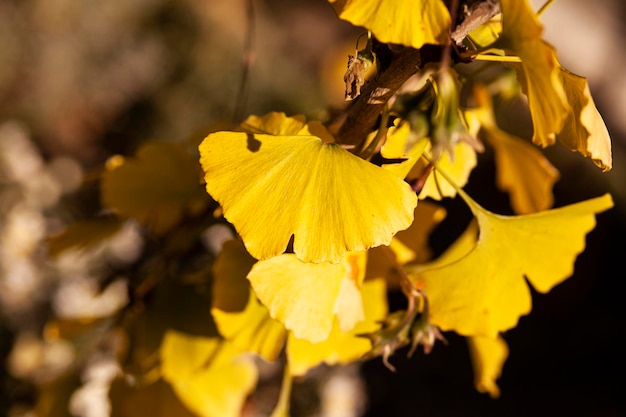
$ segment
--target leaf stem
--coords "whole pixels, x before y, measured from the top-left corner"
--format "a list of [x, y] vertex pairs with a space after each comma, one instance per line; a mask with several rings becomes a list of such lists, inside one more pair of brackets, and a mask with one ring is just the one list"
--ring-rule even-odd
[[379, 128], [375, 136], [366, 147], [363, 151], [360, 152], [361, 157], [366, 160], [369, 160], [375, 152], [381, 142], [385, 137], [388, 130], [387, 126], [389, 118], [389, 112], [388, 105], [389, 104], [385, 103], [381, 115], [381, 119], [380, 123]]
[[516, 56], [504, 56], [494, 55], [482, 54], [478, 54], [472, 59], [482, 61], [506, 62], [518, 62], [516, 63], [522, 62], [520, 58]]
[[457, 185], [447, 173], [439, 168], [432, 158], [424, 153], [421, 158], [423, 158], [434, 166], [434, 170], [442, 175], [442, 176], [457, 192], [468, 206], [473, 213], [477, 210], [479, 206], [477, 204], [461, 187]]
[[549, 7], [553, 4], [555, 0], [547, 0], [536, 13], [537, 16], [541, 16], [547, 9]]

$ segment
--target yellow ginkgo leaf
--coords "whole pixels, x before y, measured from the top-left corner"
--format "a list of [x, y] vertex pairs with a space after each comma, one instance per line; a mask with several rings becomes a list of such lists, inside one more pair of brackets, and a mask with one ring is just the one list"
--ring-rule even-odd
[[384, 164], [383, 167], [400, 178], [406, 178], [411, 170], [420, 158], [427, 147], [429, 143], [429, 139], [425, 137], [417, 139], [411, 130], [409, 123], [404, 123], [396, 127], [390, 127], [387, 134], [387, 139], [381, 150], [381, 154], [384, 158], [391, 159], [407, 159], [399, 163], [389, 164]]
[[212, 310], [212, 315], [221, 335], [234, 345], [248, 352], [257, 354], [269, 361], [273, 361], [277, 358], [285, 343], [288, 333], [282, 324], [271, 317], [267, 308], [260, 303], [253, 291], [249, 291], [249, 300], [247, 306], [240, 312], [227, 312], [214, 308]]
[[586, 79], [561, 68], [560, 75], [572, 110], [565, 122], [563, 129], [557, 136], [557, 140], [569, 149], [580, 153], [586, 157], [591, 158], [593, 162], [605, 172], [612, 168], [611, 140], [605, 124], [595, 105], [590, 93], [588, 84]]
[[371, 349], [371, 343], [369, 339], [356, 335], [369, 333], [377, 330], [380, 326], [379, 322], [384, 319], [387, 313], [386, 286], [384, 279], [376, 279], [363, 282], [362, 294], [364, 309], [364, 320], [360, 322], [351, 330], [346, 332], [340, 330], [337, 320], [333, 324], [332, 331], [327, 339], [318, 343], [314, 343], [296, 338], [291, 332], [287, 344], [287, 356], [290, 369], [293, 375], [303, 375], [309, 370], [323, 362], [329, 365], [344, 364], [357, 360]]
[[[459, 142], [453, 148], [454, 157], [452, 160], [447, 152], [442, 153], [437, 165], [440, 169], [448, 173], [455, 183], [462, 187], [466, 184], [472, 171], [476, 165], [477, 161], [476, 152], [472, 146], [464, 142]], [[447, 197], [454, 197], [457, 193], [456, 189], [447, 182], [440, 180], [437, 176], [436, 170], [427, 179], [419, 196], [420, 200], [428, 197], [437, 200]]]
[[566, 95], [561, 81], [559, 65], [554, 48], [541, 39], [543, 29], [535, 14], [526, 0], [500, 0], [503, 29], [500, 39], [493, 45], [505, 50], [508, 54], [517, 56], [522, 60], [521, 64], [511, 64], [516, 70], [523, 90], [527, 96], [530, 112], [534, 127], [533, 142], [538, 145], [546, 147], [555, 143], [555, 136], [562, 128], [570, 108], [568, 104]]
[[392, 242], [391, 248], [394, 249], [394, 241], [401, 242], [404, 247], [410, 250], [411, 256], [398, 257], [398, 261], [402, 264], [406, 264], [410, 262], [423, 263], [429, 260], [431, 256], [431, 251], [428, 245], [428, 241], [431, 231], [446, 217], [446, 210], [442, 206], [426, 201], [419, 204], [415, 210], [415, 218], [420, 220], [415, 222], [407, 229], [398, 233], [394, 238]]
[[500, 377], [503, 365], [508, 356], [508, 346], [501, 336], [495, 338], [479, 336], [468, 337], [468, 342], [470, 354], [474, 371], [474, 383], [477, 390], [482, 393], [487, 393], [493, 398], [498, 398], [500, 394], [500, 390], [495, 381]]
[[430, 299], [430, 321], [445, 330], [453, 330], [462, 335], [478, 335], [494, 337], [500, 332], [515, 326], [520, 316], [527, 314], [531, 311], [531, 295], [525, 277], [537, 291], [544, 293], [571, 275], [576, 257], [585, 248], [585, 235], [595, 227], [595, 215], [613, 206], [611, 195], [606, 195], [575, 204], [535, 214], [516, 216], [502, 216], [491, 213], [480, 206], [461, 190], [458, 191], [469, 206], [478, 222], [480, 232], [478, 242], [465, 256], [447, 263], [440, 260], [434, 265], [422, 265], [412, 277], [418, 286], [422, 287]]
[[242, 407], [247, 396], [256, 385], [257, 375], [256, 368], [250, 359], [242, 355], [241, 351], [232, 346], [229, 342], [215, 338], [209, 338], [197, 337], [169, 330], [165, 335], [160, 351], [161, 365], [161, 372], [164, 379], [172, 385], [176, 394], [187, 407], [199, 416], [204, 417], [237, 417], [241, 415]]
[[148, 142], [140, 148], [135, 158], [119, 159], [117, 164], [109, 164], [102, 181], [102, 198], [103, 204], [115, 210], [122, 215], [134, 218], [150, 227], [157, 233], [165, 232], [175, 225], [185, 213], [198, 211], [207, 205], [207, 198], [200, 184], [200, 172], [193, 156], [178, 144], [169, 142]]
[[487, 46], [493, 43], [497, 40], [500, 35], [502, 31], [502, 27], [501, 16], [498, 15], [481, 25], [474, 29], [469, 35], [472, 41], [476, 46], [483, 47]]
[[398, 233], [392, 241], [391, 245], [370, 249], [368, 253], [368, 261], [366, 271], [366, 280], [384, 277], [389, 289], [400, 289], [403, 276], [399, 273], [398, 265], [405, 266], [410, 263], [421, 264], [429, 260], [432, 256], [428, 241], [431, 231], [445, 218], [446, 212], [444, 208], [428, 201], [419, 203], [415, 210], [415, 218], [420, 220], [415, 222], [407, 229]]
[[[213, 269], [213, 303], [211, 312], [220, 334], [238, 348], [252, 353], [256, 353], [269, 361], [275, 360], [285, 344], [287, 332], [283, 325], [270, 317], [269, 312], [257, 299], [256, 295], [250, 287], [250, 282], [245, 278], [256, 261], [246, 251], [240, 240], [232, 240], [225, 243], [223, 248], [215, 262]], [[241, 304], [242, 293], [246, 298], [245, 303]]]
[[539, 150], [528, 143], [516, 137], [505, 132], [495, 127], [485, 129], [485, 135], [494, 149], [496, 168], [496, 182], [499, 189], [510, 192], [511, 205], [516, 214], [527, 214], [537, 212], [551, 208], [554, 201], [552, 190], [554, 184], [560, 177], [559, 171], [551, 164]]
[[245, 121], [240, 124], [239, 129], [243, 131], [255, 134], [284, 135], [297, 135], [306, 125], [306, 120], [304, 116], [299, 115], [288, 117], [285, 113], [279, 112], [271, 112], [263, 116], [250, 115]]
[[408, 227], [413, 222], [413, 212], [417, 199], [410, 186], [393, 174], [353, 155], [336, 144], [326, 143], [314, 136], [276, 136], [238, 132], [218, 132], [208, 136], [200, 146], [201, 162], [206, 175], [206, 189], [222, 206], [224, 215], [236, 228], [250, 254], [258, 259], [266, 259], [284, 253], [292, 236], [294, 236], [293, 249], [297, 257], [305, 262], [339, 262], [346, 251], [363, 251], [371, 247], [388, 244], [395, 233]]
[[448, 40], [450, 24], [450, 14], [442, 0], [400, 0], [396, 1], [372, 0], [330, 0], [331, 4], [340, 18], [346, 20], [355, 25], [364, 27], [371, 31], [380, 42], [399, 44], [421, 49], [424, 44], [445, 44]]
[[483, 135], [493, 147], [495, 156], [497, 187], [510, 193], [511, 205], [516, 214], [527, 214], [544, 210], [551, 208], [554, 200], [552, 190], [554, 184], [560, 176], [558, 171], [537, 148], [525, 141], [501, 130], [496, 123], [491, 101], [486, 88], [476, 88], [474, 96], [480, 104], [480, 108], [466, 112], [466, 117], [475, 117], [480, 121]]
[[325, 341], [331, 331], [333, 321], [336, 317], [343, 332], [350, 330], [363, 318], [363, 306], [360, 291], [365, 272], [366, 252], [346, 254], [341, 263], [335, 264], [326, 262], [316, 264], [300, 262], [293, 254], [282, 255], [256, 263], [248, 275], [252, 286], [262, 303], [269, 309], [271, 316], [283, 324], [299, 338], [315, 342]]

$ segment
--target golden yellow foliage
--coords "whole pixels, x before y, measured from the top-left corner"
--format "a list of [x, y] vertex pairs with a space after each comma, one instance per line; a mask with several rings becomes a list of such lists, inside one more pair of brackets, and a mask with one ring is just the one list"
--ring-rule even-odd
[[350, 363], [358, 359], [371, 349], [371, 342], [367, 339], [357, 335], [375, 331], [380, 327], [379, 322], [384, 319], [387, 313], [386, 286], [383, 279], [365, 281], [362, 286], [362, 295], [364, 310], [363, 321], [358, 322], [350, 331], [342, 331], [337, 320], [333, 322], [332, 329], [326, 340], [316, 343], [296, 338], [293, 333], [290, 334], [287, 347], [287, 353], [290, 370], [293, 375], [303, 375], [310, 369], [323, 362], [329, 365]]
[[265, 259], [284, 253], [292, 236], [294, 254], [303, 262], [339, 262], [347, 251], [363, 251], [369, 248], [389, 243], [396, 232], [408, 227], [413, 222], [413, 212], [417, 199], [410, 187], [399, 178], [385, 170], [355, 156], [333, 143], [325, 143], [317, 137], [309, 134], [290, 136], [278, 136], [237, 132], [218, 132], [208, 136], [200, 146], [201, 161], [205, 174], [207, 192], [222, 205], [225, 218], [235, 226], [249, 253], [257, 259]]
[[585, 248], [585, 236], [595, 225], [594, 215], [610, 208], [614, 204], [609, 194], [579, 203], [535, 214], [516, 216], [503, 216], [494, 214], [481, 207], [461, 190], [459, 192], [476, 217], [480, 231], [478, 241], [471, 250], [459, 258], [467, 250], [468, 244], [461, 251], [438, 260], [434, 264], [422, 266], [413, 276], [415, 283], [426, 291], [430, 300], [431, 322], [446, 330], [453, 330], [462, 335], [495, 337], [499, 332], [515, 327], [520, 316], [530, 313], [531, 308], [531, 295], [524, 277], [540, 292], [546, 292], [572, 274], [575, 258]]
[[420, 49], [424, 44], [445, 44], [448, 40], [450, 24], [450, 15], [442, 0], [403, 0], [388, 2], [381, 0], [330, 0], [331, 4], [340, 18], [348, 21], [357, 26], [362, 26], [368, 29], [382, 42], [400, 44]]
[[475, 118], [482, 129], [482, 134], [494, 149], [496, 168], [496, 183], [501, 190], [509, 192], [512, 207], [516, 214], [527, 214], [549, 209], [553, 204], [552, 188], [560, 176], [558, 171], [538, 149], [527, 142], [503, 131], [497, 126], [493, 112], [492, 103], [485, 88], [477, 87], [474, 94], [481, 107], [466, 112], [466, 118]]
[[292, 254], [286, 254], [256, 263], [248, 275], [252, 286], [261, 301], [269, 310], [272, 317], [284, 324], [286, 328], [292, 331], [296, 337], [316, 343], [327, 339], [331, 331], [334, 319], [338, 320], [340, 328], [344, 331], [350, 330], [364, 318], [363, 306], [360, 292], [365, 272], [366, 253], [347, 253], [340, 264], [333, 264], [328, 262], [315, 264], [301, 262]]
[[568, 101], [572, 108], [566, 120], [562, 131], [557, 135], [557, 139], [570, 150], [578, 152], [584, 156], [592, 159], [595, 165], [599, 167], [605, 172], [610, 170], [612, 166], [611, 140], [605, 124], [595, 105], [590, 93], [586, 79], [561, 68], [560, 73], [561, 79], [565, 89]]
[[528, 98], [529, 106], [534, 128], [533, 143], [545, 147], [555, 143], [556, 134], [561, 131], [570, 108], [560, 75], [560, 68], [554, 48], [541, 39], [543, 28], [526, 0], [501, 0], [503, 31], [495, 46], [503, 49], [509, 54], [518, 56], [521, 60], [521, 64], [512, 64], [518, 74], [518, 78], [522, 87]]

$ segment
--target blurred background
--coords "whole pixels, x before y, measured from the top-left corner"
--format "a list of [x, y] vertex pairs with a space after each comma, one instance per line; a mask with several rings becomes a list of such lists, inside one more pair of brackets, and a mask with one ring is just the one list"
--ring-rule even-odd
[[[130, 154], [146, 140], [200, 140], [208, 130], [230, 125], [237, 116], [278, 111], [324, 119], [332, 109], [343, 106], [343, 76], [347, 58], [362, 30], [338, 19], [326, 0], [255, 0], [252, 26], [245, 0], [138, 0], [132, 1], [0, 0], [0, 359], [0, 415], [27, 415], [35, 400], [32, 384], [44, 385], [64, 370], [72, 360], [71, 349], [58, 339], [43, 337], [49, 317], [106, 316], [126, 302], [124, 283], [112, 285], [100, 294], [93, 259], [72, 259], [52, 267], [45, 257], [44, 238], [97, 207], [97, 193], [79, 191], [85, 180], [113, 154]], [[557, 0], [543, 15], [546, 39], [556, 46], [561, 63], [571, 71], [588, 78], [591, 92], [613, 138], [614, 169], [604, 175], [589, 161], [556, 145], [545, 152], [563, 175], [555, 188], [556, 206], [611, 192], [617, 207], [599, 216], [597, 228], [588, 236], [588, 248], [577, 260], [575, 275], [546, 295], [534, 294], [534, 311], [505, 336], [511, 348], [500, 382], [501, 398], [494, 400], [473, 390], [470, 359], [464, 340], [450, 333], [448, 346], [438, 345], [429, 356], [419, 355], [407, 361], [402, 352], [392, 359], [399, 372], [392, 374], [375, 359], [357, 371], [365, 416], [626, 416], [625, 374], [626, 320], [624, 251], [626, 247], [626, 55], [622, 46], [626, 35], [626, 3], [618, 0]], [[485, 156], [472, 176], [467, 190], [494, 211], [507, 200], [493, 189], [493, 163]], [[128, 229], [107, 249], [122, 262], [132, 262], [137, 251], [137, 230]], [[252, 51], [245, 109], [235, 109], [241, 83], [245, 44], [250, 30]], [[527, 114], [505, 115], [503, 125], [528, 136]], [[85, 376], [85, 381], [105, 381], [115, 368], [104, 360], [95, 368], [101, 374]], [[73, 415], [108, 416], [105, 404], [95, 412], [75, 400]], [[459, 209], [460, 202], [445, 202], [451, 213]], [[106, 392], [106, 385], [94, 383], [91, 389]]]

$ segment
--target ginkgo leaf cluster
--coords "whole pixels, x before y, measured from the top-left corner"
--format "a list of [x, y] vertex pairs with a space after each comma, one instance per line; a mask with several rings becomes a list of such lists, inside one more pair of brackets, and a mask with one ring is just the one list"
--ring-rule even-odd
[[[439, 57], [420, 66], [373, 120], [371, 132], [356, 146], [343, 146], [337, 120], [308, 120], [303, 116], [274, 112], [251, 116], [231, 129], [209, 133], [195, 150], [175, 142], [147, 142], [132, 156], [112, 156], [104, 167], [100, 183], [103, 210], [91, 219], [78, 221], [49, 241], [49, 250], [55, 257], [71, 249], [88, 250], [117, 233], [127, 223], [138, 224], [146, 237], [146, 251], [128, 272], [130, 303], [114, 321], [127, 342], [119, 355], [123, 372], [134, 377], [115, 380], [110, 392], [114, 415], [134, 416], [133, 406], [162, 415], [237, 416], [259, 381], [255, 360], [284, 364], [282, 385], [273, 416], [288, 416], [292, 381], [320, 365], [335, 366], [378, 356], [391, 368], [392, 354], [408, 345], [410, 355], [421, 344], [427, 354], [449, 331], [467, 337], [477, 390], [498, 397], [497, 381], [509, 352], [505, 334], [532, 310], [531, 288], [543, 294], [572, 275], [576, 257], [585, 249], [586, 235], [594, 229], [596, 216], [614, 205], [609, 194], [554, 209], [554, 185], [561, 175], [541, 150], [558, 142], [607, 171], [612, 167], [610, 138], [584, 79], [562, 68], [554, 48], [542, 39], [542, 25], [527, 1], [502, 0], [498, 17], [484, 22], [469, 36], [477, 41], [452, 47], [449, 4], [440, 0], [384, 2], [380, 0], [329, 0], [338, 17], [368, 30], [373, 43], [392, 56], [407, 47], [426, 52], [438, 47]], [[532, 137], [522, 139], [498, 126], [490, 83], [463, 65], [482, 56], [501, 57], [505, 63], [492, 63], [515, 74], [527, 103], [533, 127]], [[494, 152], [495, 185], [509, 195], [513, 215], [498, 215], [476, 201], [464, 190], [485, 149]], [[474, 219], [442, 254], [433, 260], [428, 240], [448, 214], [438, 202], [459, 196]], [[391, 311], [386, 299], [390, 291], [400, 291], [408, 298], [406, 310]], [[207, 233], [216, 225], [229, 232], [220, 240]], [[351, 102], [377, 98], [354, 93]], [[376, 56], [378, 74], [388, 70], [380, 61]], [[376, 74], [362, 83], [381, 83]], [[157, 395], [161, 408], [146, 400]]]

